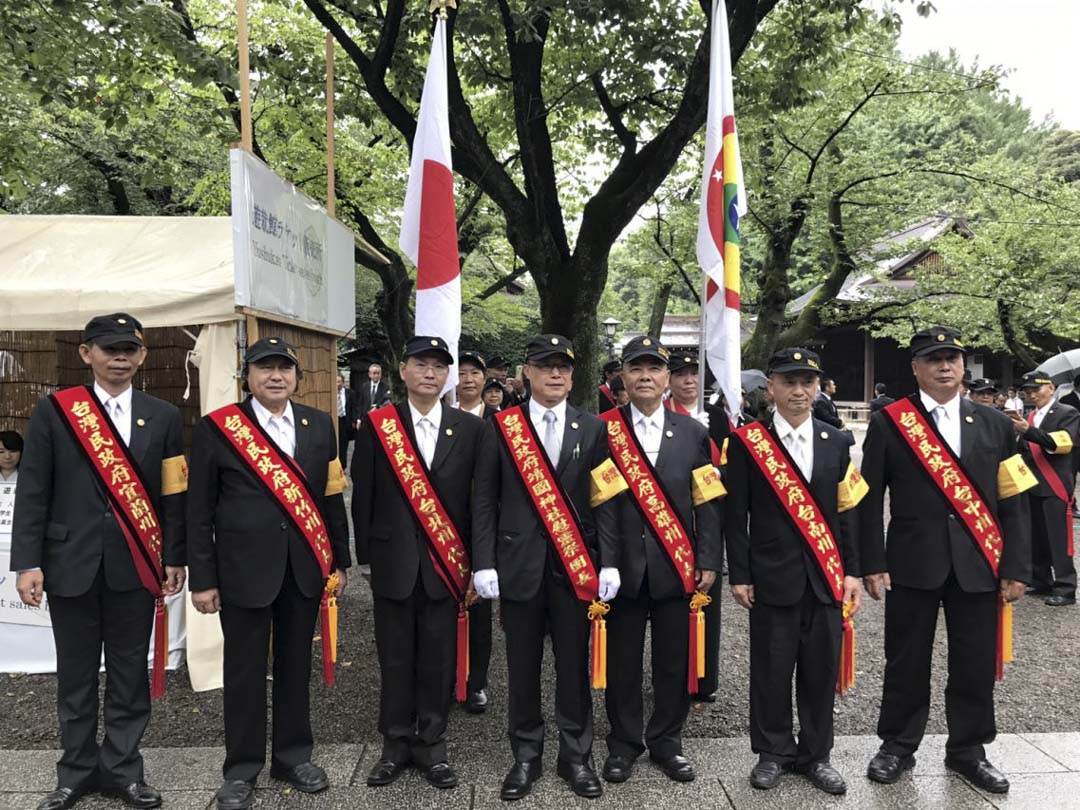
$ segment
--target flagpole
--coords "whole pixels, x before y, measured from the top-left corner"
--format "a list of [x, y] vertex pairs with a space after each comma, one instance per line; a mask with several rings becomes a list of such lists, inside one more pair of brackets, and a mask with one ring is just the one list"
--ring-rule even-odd
[[698, 402], [697, 410], [700, 414], [704, 410], [706, 378], [709, 369], [706, 350], [706, 335], [707, 323], [706, 308], [709, 277], [703, 272], [701, 295], [701, 311], [699, 337], [699, 348], [698, 357], [699, 361]]

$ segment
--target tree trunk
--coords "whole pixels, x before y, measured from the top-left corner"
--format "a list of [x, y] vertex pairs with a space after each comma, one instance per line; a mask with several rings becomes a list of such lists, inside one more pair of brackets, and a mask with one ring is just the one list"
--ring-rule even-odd
[[996, 306], [1004, 339], [1010, 351], [1020, 362], [1024, 369], [1033, 369], [1038, 365], [1038, 361], [1026, 345], [1021, 342], [1012, 321], [1011, 309], [1006, 301], [998, 298]]
[[648, 325], [647, 334], [659, 338], [662, 328], [666, 313], [667, 306], [673, 286], [674, 282], [669, 279], [660, 283], [653, 306]]

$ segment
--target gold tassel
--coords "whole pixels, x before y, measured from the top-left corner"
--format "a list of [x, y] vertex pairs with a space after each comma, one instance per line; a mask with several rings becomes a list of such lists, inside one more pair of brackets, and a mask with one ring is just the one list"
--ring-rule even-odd
[[712, 599], [707, 593], [695, 592], [691, 599], [691, 611], [695, 613], [696, 617], [695, 631], [696, 635], [696, 676], [699, 680], [705, 676], [706, 653], [705, 648], [705, 626], [706, 620], [702, 609], [712, 603]]
[[610, 611], [610, 604], [595, 599], [589, 606], [587, 615], [592, 625], [591, 655], [591, 684], [593, 689], [607, 689], [607, 684], [606, 672], [607, 668], [607, 635], [606, 622], [604, 618]]
[[1002, 634], [1002, 655], [1003, 663], [1012, 663], [1013, 659], [1013, 607], [1011, 603], [1005, 603], [1002, 607], [1002, 614], [1001, 618], [1002, 626], [1001, 630]]

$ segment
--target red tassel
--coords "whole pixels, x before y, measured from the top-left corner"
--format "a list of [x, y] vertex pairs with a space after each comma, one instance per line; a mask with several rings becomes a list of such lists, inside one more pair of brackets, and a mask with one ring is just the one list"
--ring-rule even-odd
[[464, 703], [467, 699], [467, 684], [469, 673], [469, 616], [463, 603], [460, 603], [457, 624], [457, 656], [456, 679], [456, 701]]
[[1067, 554], [1070, 558], [1074, 556], [1074, 520], [1072, 512], [1075, 502], [1075, 498], [1070, 498], [1067, 504], [1066, 514], [1067, 532]]
[[845, 603], [843, 609], [841, 654], [836, 686], [836, 695], [843, 695], [845, 691], [853, 686], [855, 681], [855, 640], [854, 625], [850, 615], [851, 603]]
[[322, 656], [324, 685], [329, 688], [335, 685], [335, 676], [330, 607], [330, 594], [324, 590], [321, 601], [320, 614], [322, 645]]
[[698, 619], [698, 612], [695, 608], [690, 610], [689, 617], [688, 673], [688, 678], [687, 685], [689, 694], [694, 695], [698, 693], [698, 687], [699, 681], [697, 673], [697, 667], [698, 651], [697, 653], [698, 639], [697, 625]]
[[151, 698], [158, 698], [163, 697], [165, 693], [165, 666], [168, 655], [168, 632], [167, 613], [163, 597], [159, 596], [155, 601], [154, 648], [151, 682]]

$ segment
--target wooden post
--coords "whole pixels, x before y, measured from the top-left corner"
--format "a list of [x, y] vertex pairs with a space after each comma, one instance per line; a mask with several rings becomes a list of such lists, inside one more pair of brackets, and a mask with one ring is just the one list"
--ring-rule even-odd
[[335, 188], [334, 138], [334, 76], [333, 72], [334, 58], [334, 41], [333, 36], [329, 31], [326, 35], [326, 119], [327, 211], [330, 217], [334, 217], [336, 197]]
[[253, 151], [253, 138], [251, 108], [249, 40], [248, 35], [247, 0], [237, 0], [238, 39], [240, 94], [241, 128], [241, 144], [243, 149], [249, 153]]

